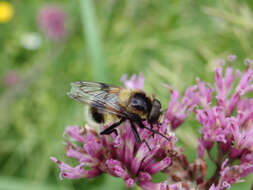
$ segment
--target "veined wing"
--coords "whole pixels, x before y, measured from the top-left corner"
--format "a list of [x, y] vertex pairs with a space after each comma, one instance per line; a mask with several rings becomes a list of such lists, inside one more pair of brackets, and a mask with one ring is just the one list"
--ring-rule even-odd
[[71, 90], [68, 94], [69, 97], [82, 103], [84, 103], [94, 107], [100, 110], [101, 111], [117, 115], [124, 117], [125, 115], [121, 110], [120, 106], [118, 104], [118, 98], [120, 90], [120, 88], [115, 86], [108, 85], [103, 83], [91, 82], [80, 81], [71, 83], [72, 88], [71, 89]]

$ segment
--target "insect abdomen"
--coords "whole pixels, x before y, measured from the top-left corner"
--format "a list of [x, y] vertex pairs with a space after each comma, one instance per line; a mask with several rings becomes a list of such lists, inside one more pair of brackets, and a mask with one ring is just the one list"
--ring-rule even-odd
[[105, 122], [104, 117], [104, 115], [103, 114], [99, 112], [99, 110], [93, 107], [90, 108], [91, 115], [95, 122], [99, 123], [100, 124]]

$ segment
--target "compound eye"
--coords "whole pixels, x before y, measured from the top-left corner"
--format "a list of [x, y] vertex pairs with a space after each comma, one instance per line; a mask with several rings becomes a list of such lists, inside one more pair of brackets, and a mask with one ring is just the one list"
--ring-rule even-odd
[[161, 112], [160, 113], [161, 107], [161, 103], [157, 100], [155, 99], [150, 113], [149, 116], [149, 123], [156, 123], [158, 120], [160, 116]]

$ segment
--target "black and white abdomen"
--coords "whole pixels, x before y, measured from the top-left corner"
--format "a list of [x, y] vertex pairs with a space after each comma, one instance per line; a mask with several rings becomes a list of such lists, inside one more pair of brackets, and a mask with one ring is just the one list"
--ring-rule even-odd
[[108, 125], [115, 122], [119, 120], [119, 116], [118, 118], [116, 115], [108, 113], [98, 109], [95, 107], [89, 106], [85, 106], [84, 112], [86, 124], [87, 123], [90, 127], [95, 128], [101, 131], [103, 125]]
[[84, 106], [84, 118], [85, 122], [90, 128], [94, 129], [98, 132], [100, 132], [102, 129], [102, 127], [101, 127], [104, 122], [104, 119], [103, 114], [100, 113], [94, 110], [93, 109], [92, 107], [87, 105], [88, 106]]
[[96, 108], [94, 107], [90, 107], [90, 110], [89, 111], [92, 118], [96, 123], [101, 124], [105, 122], [104, 114]]

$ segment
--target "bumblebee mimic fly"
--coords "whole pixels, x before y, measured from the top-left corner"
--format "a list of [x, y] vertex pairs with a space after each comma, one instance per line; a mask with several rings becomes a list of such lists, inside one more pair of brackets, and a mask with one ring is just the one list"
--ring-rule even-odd
[[[153, 124], [158, 124], [161, 113], [161, 105], [160, 101], [153, 97], [152, 98], [148, 97], [144, 91], [133, 89], [126, 88], [122, 88], [102, 83], [92, 82], [79, 81], [71, 83], [72, 88], [68, 95], [71, 98], [80, 102], [88, 105], [90, 110], [91, 115], [93, 119], [96, 123], [103, 124], [111, 123], [111, 125], [100, 133], [102, 135], [106, 135], [110, 134], [114, 132], [117, 134], [116, 128], [122, 123], [129, 119], [131, 128], [137, 142], [142, 143], [143, 142], [140, 137], [136, 128], [137, 127], [144, 128], [169, 140], [168, 138], [159, 132], [153, 129]], [[147, 121], [151, 127], [146, 127], [143, 123], [143, 121]]]

